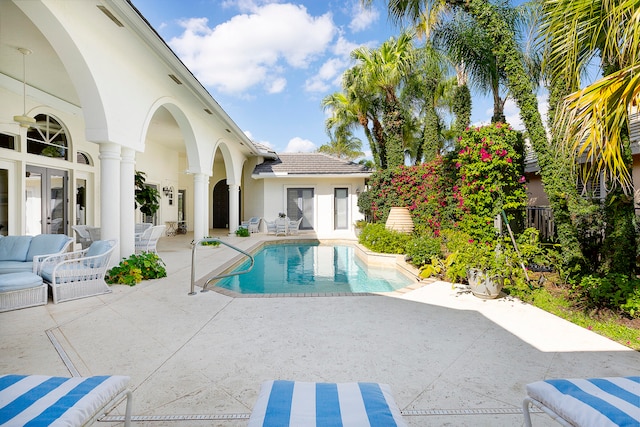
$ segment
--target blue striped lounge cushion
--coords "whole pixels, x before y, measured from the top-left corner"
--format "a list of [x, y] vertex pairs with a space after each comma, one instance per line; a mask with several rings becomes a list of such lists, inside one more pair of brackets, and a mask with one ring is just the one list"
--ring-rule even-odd
[[82, 426], [98, 414], [101, 409], [124, 391], [129, 381], [129, 377], [123, 376], [110, 376], [76, 377], [71, 378], [36, 375], [1, 375], [0, 380], [0, 426]]
[[249, 421], [248, 427], [363, 427], [406, 427], [388, 385], [375, 383], [320, 383], [276, 380], [263, 383]]
[[553, 379], [535, 382], [526, 386], [528, 395], [546, 406], [572, 425], [584, 427], [594, 426], [592, 427], [623, 426], [636, 427], [640, 426], [640, 377], [616, 377], [610, 378], [574, 379]]

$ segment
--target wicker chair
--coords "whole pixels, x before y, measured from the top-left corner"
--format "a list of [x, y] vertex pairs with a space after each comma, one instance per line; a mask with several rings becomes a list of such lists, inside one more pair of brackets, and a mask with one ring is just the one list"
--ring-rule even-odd
[[99, 240], [93, 242], [89, 248], [79, 251], [50, 256], [40, 260], [34, 259], [34, 272], [42, 277], [45, 282], [51, 287], [54, 303], [103, 294], [112, 292], [104, 279], [111, 256], [116, 244], [116, 240]]
[[253, 217], [246, 221], [241, 222], [241, 226], [248, 229], [250, 233], [258, 233], [260, 230], [260, 226], [261, 218], [259, 217]]
[[166, 228], [166, 225], [158, 225], [146, 229], [142, 234], [135, 242], [135, 253], [146, 252], [150, 252], [157, 253], [156, 245], [159, 239], [163, 234]]
[[88, 226], [84, 225], [76, 225], [71, 227], [76, 233], [76, 243], [79, 243], [84, 250], [89, 247], [92, 241], [91, 236], [88, 229]]
[[289, 220], [288, 227], [288, 234], [299, 234], [299, 228], [303, 218], [302, 217], [297, 220]]

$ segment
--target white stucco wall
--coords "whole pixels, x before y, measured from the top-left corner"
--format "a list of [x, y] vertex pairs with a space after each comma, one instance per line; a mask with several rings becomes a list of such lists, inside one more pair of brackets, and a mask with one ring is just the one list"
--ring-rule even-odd
[[[356, 188], [364, 188], [364, 178], [334, 178], [313, 177], [315, 178], [273, 178], [261, 179], [264, 183], [264, 192], [263, 217], [267, 220], [274, 220], [280, 212], [286, 212], [286, 193], [288, 188], [314, 188], [314, 216], [311, 222], [318, 238], [323, 239], [343, 238], [348, 239], [355, 238], [353, 223], [357, 220], [363, 219], [363, 215], [358, 211]], [[349, 227], [345, 230], [335, 230], [334, 225], [334, 188], [348, 188], [349, 195], [348, 220]]]

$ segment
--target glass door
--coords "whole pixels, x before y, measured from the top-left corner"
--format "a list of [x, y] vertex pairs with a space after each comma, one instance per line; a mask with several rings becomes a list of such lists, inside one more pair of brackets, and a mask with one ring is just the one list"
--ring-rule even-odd
[[308, 230], [313, 229], [314, 209], [313, 211], [314, 201], [314, 188], [287, 188], [287, 215], [290, 220], [296, 220], [303, 218], [299, 229]]
[[348, 229], [348, 188], [334, 188], [334, 227], [336, 230], [343, 229]]
[[27, 166], [25, 183], [26, 189], [26, 235], [49, 234], [67, 234], [68, 218], [68, 206], [67, 187], [68, 183], [67, 172], [60, 170], [31, 166]]

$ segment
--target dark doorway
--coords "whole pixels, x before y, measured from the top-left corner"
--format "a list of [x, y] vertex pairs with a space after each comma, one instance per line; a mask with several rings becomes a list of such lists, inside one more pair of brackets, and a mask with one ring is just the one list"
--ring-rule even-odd
[[228, 228], [229, 218], [229, 190], [226, 179], [220, 181], [214, 186], [212, 198], [213, 209], [212, 228]]

